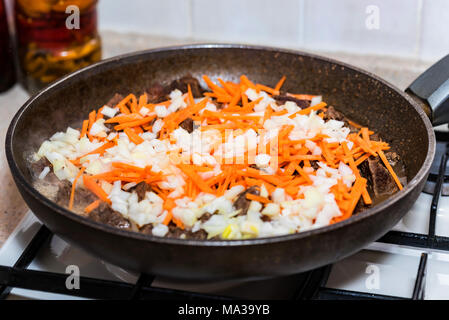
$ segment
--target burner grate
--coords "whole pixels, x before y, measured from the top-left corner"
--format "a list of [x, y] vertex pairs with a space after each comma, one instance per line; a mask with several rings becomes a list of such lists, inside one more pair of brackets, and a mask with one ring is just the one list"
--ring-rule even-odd
[[[16, 262], [13, 267], [0, 266], [0, 300], [7, 298], [12, 287], [63, 294], [92, 299], [179, 299], [196, 300], [200, 299], [219, 300], [232, 300], [234, 297], [229, 297], [163, 288], [153, 287], [152, 284], [155, 277], [147, 274], [141, 274], [136, 284], [85, 277], [80, 277], [80, 289], [74, 290], [67, 290], [65, 283], [67, 275], [56, 273], [32, 270], [26, 269], [36, 256], [44, 243], [53, 235], [46, 227], [42, 226]], [[407, 298], [330, 288], [325, 287], [333, 266], [329, 265], [302, 274], [296, 290], [290, 298], [293, 300], [402, 300]], [[435, 233], [437, 205], [441, 194], [448, 155], [447, 150], [441, 157], [439, 173], [433, 193], [433, 197], [430, 212], [428, 235], [394, 231], [390, 232], [377, 241], [385, 243], [424, 249], [437, 249], [449, 252], [449, 237], [437, 236]], [[425, 298], [425, 285], [428, 254], [423, 250], [416, 275], [413, 293], [410, 299], [421, 300]]]

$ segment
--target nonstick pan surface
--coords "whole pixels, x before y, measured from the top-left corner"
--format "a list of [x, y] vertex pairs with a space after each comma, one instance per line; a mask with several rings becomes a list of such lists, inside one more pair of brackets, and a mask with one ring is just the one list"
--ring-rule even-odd
[[[25, 201], [37, 217], [52, 231], [67, 241], [109, 262], [128, 269], [157, 275], [198, 280], [240, 278], [258, 278], [298, 273], [332, 263], [354, 253], [382, 236], [394, 226], [411, 207], [423, 188], [435, 152], [435, 139], [431, 123], [415, 99], [378, 77], [343, 63], [301, 52], [262, 47], [231, 45], [192, 45], [151, 50], [129, 54], [103, 61], [71, 74], [31, 97], [18, 112], [11, 123], [6, 137], [6, 154], [13, 177]], [[241, 74], [246, 74], [251, 80], [273, 86], [284, 74], [287, 78], [284, 89], [288, 91], [322, 95], [324, 101], [340, 110], [351, 119], [376, 131], [398, 152], [406, 164], [408, 183], [404, 189], [385, 201], [340, 223], [292, 235], [245, 240], [209, 241], [161, 238], [118, 229], [89, 220], [53, 203], [34, 189], [29, 171], [29, 157], [41, 143], [55, 132], [65, 130], [66, 126], [78, 127], [91, 109], [100, 107], [117, 92], [125, 95], [131, 92], [141, 92], [157, 81], [166, 84], [189, 73], [200, 80], [202, 74], [229, 80], [237, 80]]]

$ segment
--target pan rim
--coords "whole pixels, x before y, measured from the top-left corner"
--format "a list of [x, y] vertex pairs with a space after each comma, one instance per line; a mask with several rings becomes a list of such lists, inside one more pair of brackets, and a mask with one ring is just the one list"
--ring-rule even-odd
[[[100, 231], [137, 240], [155, 242], [161, 244], [166, 244], [186, 246], [211, 247], [226, 247], [253, 246], [301, 239], [331, 232], [370, 217], [397, 202], [413, 191], [417, 184], [427, 176], [435, 153], [436, 143], [432, 125], [428, 117], [419, 105], [407, 94], [392, 84], [372, 73], [346, 63], [337, 60], [303, 51], [264, 46], [237, 44], [203, 43], [163, 47], [133, 52], [109, 58], [86, 67], [63, 77], [36, 93], [27, 100], [17, 112], [9, 125], [5, 141], [6, 157], [15, 181], [38, 201], [67, 218]], [[199, 50], [204, 49], [239, 49], [291, 54], [303, 56], [344, 67], [365, 75], [379, 82], [404, 98], [415, 110], [423, 121], [428, 133], [428, 149], [426, 157], [418, 172], [404, 188], [385, 201], [348, 219], [338, 223], [301, 232], [287, 235], [240, 240], [206, 240], [186, 239], [159, 237], [120, 229], [88, 219], [70, 211], [58, 205], [41, 194], [29, 183], [17, 165], [13, 154], [13, 138], [16, 127], [24, 113], [32, 106], [34, 101], [61, 85], [70, 84], [70, 80], [76, 81], [77, 76], [101, 66], [110, 67], [117, 61], [128, 61], [130, 64], [133, 60], [148, 54], [168, 51]]]

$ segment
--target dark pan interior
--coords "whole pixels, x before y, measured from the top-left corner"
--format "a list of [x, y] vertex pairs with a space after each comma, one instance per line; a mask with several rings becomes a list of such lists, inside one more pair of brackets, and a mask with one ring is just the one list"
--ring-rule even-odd
[[321, 94], [328, 104], [333, 105], [353, 120], [369, 127], [378, 133], [398, 151], [406, 163], [408, 179], [414, 177], [423, 164], [428, 151], [428, 135], [424, 122], [408, 100], [376, 78], [348, 67], [318, 57], [268, 49], [258, 50], [249, 48], [209, 46], [209, 47], [145, 52], [125, 58], [117, 58], [95, 67], [91, 67], [55, 86], [36, 98], [33, 107], [25, 110], [14, 132], [13, 141], [13, 156], [27, 180], [31, 180], [28, 170], [28, 156], [37, 149], [42, 142], [57, 131], [65, 130], [68, 125], [79, 129], [82, 119], [86, 119], [89, 111], [99, 108], [116, 92], [126, 95], [131, 92], [139, 93], [156, 81], [165, 83], [189, 73], [199, 78], [206, 73], [213, 79], [220, 77], [226, 80], [237, 80], [241, 74], [245, 74], [254, 81], [273, 86], [285, 74], [287, 78], [284, 87], [287, 91], [298, 93]]

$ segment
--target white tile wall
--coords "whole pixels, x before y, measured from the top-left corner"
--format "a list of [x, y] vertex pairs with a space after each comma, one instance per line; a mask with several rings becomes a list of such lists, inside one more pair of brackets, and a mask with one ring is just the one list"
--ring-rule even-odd
[[[419, 15], [419, 0], [346, 0], [342, 1], [326, 0], [307, 0], [305, 7], [304, 43], [307, 48], [326, 50], [381, 54], [386, 52], [393, 55], [413, 56], [417, 54], [417, 42], [419, 31], [418, 19]], [[375, 13], [366, 13], [366, 9], [373, 5], [378, 11], [378, 28], [369, 29], [371, 18]]]
[[[110, 30], [122, 32], [133, 32], [204, 41], [251, 43], [318, 50], [391, 55], [434, 60], [449, 52], [449, 0], [444, 0], [100, 0], [99, 8], [100, 28], [104, 30]], [[379, 29], [370, 29], [365, 26], [371, 15], [366, 11], [368, 6], [376, 6], [379, 10]]]
[[191, 5], [190, 0], [100, 0], [98, 8], [99, 12], [99, 29], [116, 30], [114, 31], [144, 33], [182, 38], [191, 36]]
[[423, 2], [422, 15], [421, 50], [421, 58], [428, 60], [435, 60], [449, 54], [449, 1], [445, 0], [427, 0]]
[[192, 23], [194, 36], [215, 41], [227, 41], [244, 42], [273, 45], [297, 45], [300, 38], [300, 0], [229, 0], [225, 1], [203, 0], [192, 0]]

